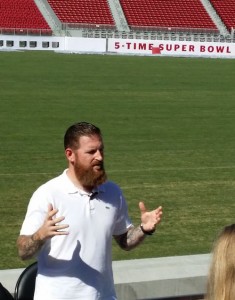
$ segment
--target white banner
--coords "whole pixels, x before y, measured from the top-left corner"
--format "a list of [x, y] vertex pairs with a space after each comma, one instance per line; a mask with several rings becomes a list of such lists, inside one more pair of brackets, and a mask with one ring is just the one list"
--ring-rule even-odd
[[110, 39], [69, 37], [43, 36], [28, 36], [6, 35], [0, 35], [0, 50], [49, 50], [70, 52], [95, 53], [110, 53], [125, 54], [148, 55], [178, 56], [182, 57], [184, 56], [207, 57], [235, 58], [235, 43], [222, 43], [202, 42], [180, 41], [168, 41], [150, 40], [128, 39]]
[[108, 39], [108, 52], [124, 54], [154, 55], [180, 56], [185, 56], [216, 57], [235, 58], [235, 44], [231, 43], [213, 43], [205, 42], [177, 41], [164, 41], [148, 40], [126, 39]]

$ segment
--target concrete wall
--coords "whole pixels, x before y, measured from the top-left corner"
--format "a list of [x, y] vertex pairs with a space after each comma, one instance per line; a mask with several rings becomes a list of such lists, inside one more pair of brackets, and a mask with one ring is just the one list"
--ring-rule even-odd
[[[114, 279], [117, 295], [119, 300], [135, 300], [158, 299], [166, 299], [191, 300], [202, 299], [202, 295], [205, 293], [207, 276], [210, 258], [209, 254], [202, 254], [204, 255], [181, 256], [157, 258], [116, 261], [113, 262]], [[12, 294], [14, 291], [16, 282], [23, 269], [13, 269], [11, 270], [0, 270], [0, 281]]]
[[168, 56], [193, 57], [231, 58], [235, 58], [235, 43], [196, 42], [190, 41], [167, 41], [132, 39], [100, 38], [88, 38], [61, 36], [38, 36], [4, 35], [0, 35], [0, 51], [33, 50], [42, 50], [62, 52], [73, 53], [91, 53], [135, 55]]

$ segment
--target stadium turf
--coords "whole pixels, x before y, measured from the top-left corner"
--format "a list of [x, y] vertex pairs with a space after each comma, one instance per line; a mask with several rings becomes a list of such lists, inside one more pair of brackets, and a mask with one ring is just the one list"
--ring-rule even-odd
[[0, 52], [0, 127], [1, 133], [0, 156], [0, 227], [1, 237], [0, 250], [1, 256], [0, 269], [22, 267], [29, 263], [22, 263], [18, 258], [15, 244], [30, 196], [39, 185], [60, 173], [66, 166], [63, 150], [63, 135], [66, 128], [74, 122], [84, 120], [92, 122], [101, 128], [104, 136], [106, 169], [110, 179], [118, 183], [122, 188], [128, 202], [130, 215], [135, 225], [139, 223], [139, 215], [138, 202], [142, 199], [150, 210], [161, 204], [164, 210], [163, 220], [155, 235], [147, 238], [144, 244], [132, 251], [126, 253], [113, 244], [113, 260], [205, 253], [209, 252], [216, 234], [224, 225], [234, 222], [235, 208], [235, 82], [235, 60], [188, 58], [151, 57], [60, 54], [49, 52], [30, 52]]

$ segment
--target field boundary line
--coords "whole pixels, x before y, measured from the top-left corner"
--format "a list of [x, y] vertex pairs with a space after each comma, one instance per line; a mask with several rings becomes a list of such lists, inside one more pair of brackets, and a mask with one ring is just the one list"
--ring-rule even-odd
[[[235, 164], [234, 166], [222, 166], [208, 167], [210, 166], [204, 167], [184, 167], [166, 168], [148, 168], [144, 169], [145, 173], [147, 171], [166, 171], [185, 170], [195, 170], [220, 169], [233, 169], [235, 168]], [[41, 175], [54, 175], [58, 174], [59, 175], [61, 173], [56, 173], [38, 172], [33, 172], [31, 173], [0, 173], [0, 176], [22, 176]], [[112, 173], [125, 172], [136, 172], [143, 171], [143, 169], [130, 169], [126, 170], [122, 169], [124, 170], [108, 170], [109, 175], [110, 174]]]

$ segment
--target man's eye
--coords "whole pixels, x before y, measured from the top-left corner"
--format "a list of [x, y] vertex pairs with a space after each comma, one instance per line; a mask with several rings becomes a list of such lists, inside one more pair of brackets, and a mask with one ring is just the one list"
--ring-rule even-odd
[[95, 154], [96, 152], [96, 150], [92, 150], [87, 153], [91, 154]]

